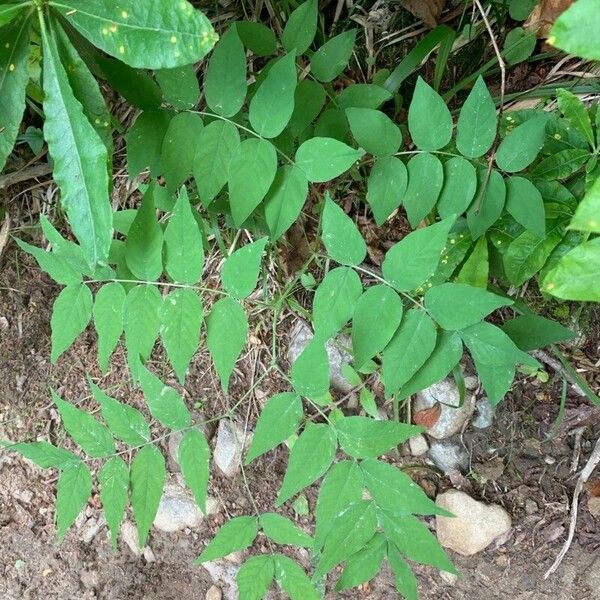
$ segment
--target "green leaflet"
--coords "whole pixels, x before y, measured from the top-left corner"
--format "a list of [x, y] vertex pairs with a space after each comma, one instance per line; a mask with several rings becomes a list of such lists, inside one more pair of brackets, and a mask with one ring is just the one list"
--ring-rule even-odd
[[543, 159], [539, 162], [531, 169], [530, 173], [532, 177], [551, 181], [556, 180], [563, 180], [568, 178], [584, 166], [590, 157], [589, 149], [569, 148], [557, 152]]
[[462, 283], [481, 288], [487, 289], [489, 272], [488, 243], [486, 236], [482, 236], [476, 243], [470, 255], [464, 263], [456, 278], [456, 283]]
[[419, 149], [427, 151], [439, 150], [448, 144], [451, 138], [453, 125], [450, 112], [442, 98], [419, 76], [408, 112], [408, 127], [412, 140]]
[[595, 18], [600, 8], [599, 0], [581, 0], [573, 5], [560, 15], [551, 30], [548, 42], [569, 53], [585, 58], [596, 60], [600, 60], [600, 44], [595, 26]]
[[251, 138], [241, 142], [234, 152], [230, 163], [228, 183], [229, 191], [229, 199], [232, 217], [236, 226], [241, 226], [263, 199], [271, 186], [275, 177], [277, 169], [277, 155], [274, 147], [268, 140]]
[[322, 239], [330, 257], [337, 262], [347, 265], [358, 265], [365, 259], [367, 251], [365, 242], [355, 223], [331, 198], [328, 191], [325, 196], [325, 204], [322, 217]]
[[206, 507], [207, 489], [210, 472], [210, 449], [204, 435], [199, 431], [195, 429], [191, 429], [185, 433], [179, 444], [178, 451], [178, 461], [186, 484], [192, 492], [197, 503], [203, 513], [206, 513]]
[[275, 578], [278, 584], [287, 594], [291, 600], [319, 600], [321, 597], [315, 589], [311, 581], [300, 566], [286, 556], [281, 554], [274, 554], [275, 568]]
[[216, 46], [209, 60], [205, 78], [204, 91], [207, 105], [214, 112], [224, 117], [230, 117], [238, 113], [244, 103], [247, 91], [246, 74], [247, 69], [245, 52], [235, 26], [231, 26], [225, 33]]
[[179, 381], [183, 385], [188, 366], [199, 345], [200, 332], [203, 315], [203, 308], [202, 301], [194, 290], [188, 288], [174, 289], [163, 300], [159, 315], [161, 323], [160, 336], [165, 349]]
[[120, 457], [116, 456], [107, 461], [97, 475], [100, 489], [100, 499], [102, 503], [105, 517], [109, 528], [112, 546], [115, 552], [117, 549], [117, 544], [120, 525], [123, 519], [125, 508], [128, 501], [129, 479], [129, 469], [126, 463]]
[[336, 590], [340, 591], [349, 588], [357, 586], [372, 579], [379, 571], [386, 553], [387, 546], [385, 539], [381, 533], [376, 533], [367, 543], [364, 547], [349, 557], [346, 561], [343, 573], [336, 583]]
[[319, 117], [314, 127], [314, 131], [308, 132], [309, 141], [312, 136], [317, 137], [332, 138], [345, 143], [348, 141], [350, 131], [345, 111], [335, 108], [328, 107]]
[[[30, 31], [30, 19], [24, 16], [15, 20], [3, 29], [2, 42], [0, 46], [0, 114], [2, 114], [2, 128], [0, 128], [0, 171], [2, 171], [15, 143], [25, 108], [26, 88], [29, 81], [29, 73], [27, 67], [30, 51], [29, 35]], [[2, 10], [13, 10], [13, 15], [24, 8], [23, 6], [12, 7], [8, 6]], [[0, 17], [5, 13], [0, 13]]]
[[467, 212], [467, 223], [472, 237], [475, 241], [484, 234], [499, 218], [504, 208], [506, 199], [506, 184], [501, 174], [495, 170], [491, 170], [488, 178], [486, 169], [480, 169], [478, 173], [478, 189], [475, 199]]
[[369, 174], [367, 185], [367, 199], [377, 224], [382, 225], [385, 221], [400, 205], [405, 194], [408, 181], [407, 169], [403, 162], [394, 156], [380, 158], [376, 160]]
[[88, 286], [83, 283], [67, 285], [60, 293], [53, 305], [51, 321], [51, 339], [52, 343], [51, 362], [56, 363], [61, 354], [69, 348], [75, 340], [86, 328], [91, 318], [93, 301], [92, 294]]
[[345, 110], [349, 122], [351, 131], [354, 138], [361, 147], [374, 156], [385, 156], [394, 154], [398, 151], [402, 143], [402, 133], [395, 123], [385, 114], [381, 111], [369, 108], [364, 108], [352, 107]]
[[44, 441], [37, 441], [39, 442], [21, 443], [9, 445], [0, 442], [0, 447], [2, 447], [18, 453], [22, 456], [30, 460], [42, 468], [65, 468], [80, 461], [76, 455], [64, 449], [56, 447], [49, 443]]
[[461, 109], [457, 125], [456, 144], [459, 151], [463, 156], [471, 159], [481, 157], [489, 151], [496, 137], [497, 123], [496, 107], [483, 78], [479, 76]]
[[308, 423], [306, 427], [294, 444], [291, 450], [283, 483], [277, 497], [276, 506], [280, 506], [294, 495], [320, 478], [329, 468], [334, 458], [337, 447], [337, 442], [334, 430], [329, 425]]
[[215, 303], [210, 313], [206, 319], [206, 335], [207, 345], [217, 372], [220, 378], [222, 388], [226, 393], [228, 389], [230, 377], [236, 362], [240, 355], [246, 341], [248, 330], [248, 323], [246, 315], [239, 303], [230, 298], [223, 298]]
[[262, 600], [270, 587], [274, 577], [275, 570], [273, 557], [269, 555], [261, 555], [251, 557], [244, 562], [239, 569], [236, 578], [240, 596], [246, 600]]
[[466, 211], [475, 196], [477, 188], [477, 174], [475, 168], [470, 161], [459, 157], [452, 157], [443, 164], [443, 183], [437, 204], [438, 213], [442, 219], [454, 214], [460, 215]]
[[400, 291], [411, 291], [425, 282], [435, 271], [439, 262], [441, 254], [445, 246], [449, 232], [455, 221], [455, 216], [450, 216], [442, 221], [410, 233], [388, 250], [382, 266], [383, 274], [387, 282]]
[[84, 463], [80, 462], [65, 467], [60, 474], [57, 484], [56, 515], [56, 521], [57, 537], [60, 542], [69, 528], [75, 521], [80, 512], [86, 505], [92, 490], [92, 476], [87, 466]]
[[261, 527], [266, 536], [274, 542], [278, 544], [311, 548], [313, 544], [313, 539], [306, 533], [299, 528], [289, 519], [275, 513], [264, 513], [259, 518]]
[[435, 205], [444, 183], [444, 170], [442, 164], [437, 156], [427, 153], [418, 153], [410, 159], [407, 166], [408, 172], [408, 184], [403, 201], [410, 224], [414, 229], [429, 214]]
[[23, 3], [18, 4], [8, 4], [0, 7], [0, 27], [3, 27], [9, 23], [19, 15], [19, 13], [27, 7], [27, 4]]
[[250, 546], [256, 537], [258, 532], [258, 521], [256, 517], [244, 516], [231, 519], [221, 527], [216, 535], [196, 560], [195, 563], [199, 564], [229, 555], [233, 552], [243, 550]]
[[275, 35], [272, 30], [260, 22], [248, 21], [237, 21], [235, 24], [238, 34], [243, 44], [257, 56], [267, 56], [276, 52], [277, 46], [277, 41]]
[[401, 322], [403, 311], [402, 301], [398, 294], [388, 286], [379, 284], [369, 287], [359, 298], [354, 309], [352, 329], [352, 342], [355, 367], [360, 369], [367, 361], [375, 356], [387, 346]]
[[591, 122], [590, 116], [583, 102], [574, 94], [568, 90], [564, 89], [559, 89], [557, 95], [558, 105], [560, 110], [564, 116], [577, 131], [582, 134], [591, 146], [595, 147], [595, 140]]
[[129, 178], [133, 179], [146, 169], [150, 168], [150, 174], [156, 177], [162, 174], [163, 168], [161, 159], [162, 153], [162, 146], [171, 118], [171, 114], [163, 110], [149, 110], [143, 112], [138, 116], [126, 135], [127, 159]]
[[265, 218], [271, 239], [274, 241], [281, 237], [297, 219], [304, 205], [308, 192], [308, 181], [304, 172], [294, 165], [285, 165], [278, 168], [273, 182], [264, 200], [264, 206]]
[[67, 256], [66, 257], [55, 251], [48, 252], [16, 238], [16, 243], [21, 249], [34, 257], [40, 268], [50, 276], [55, 281], [60, 284], [65, 285], [78, 284], [82, 279], [82, 274]]
[[202, 275], [204, 263], [202, 236], [193, 213], [186, 188], [182, 188], [164, 233], [165, 259], [165, 270], [175, 282], [194, 285], [199, 281]]
[[302, 143], [295, 155], [296, 166], [306, 174], [308, 181], [315, 183], [320, 183], [332, 180], [346, 171], [366, 153], [362, 150], [356, 150], [333, 138], [321, 137], [314, 137]]
[[545, 236], [546, 231], [544, 202], [541, 194], [535, 185], [525, 178], [513, 176], [509, 178], [506, 183], [507, 192], [506, 195], [506, 208], [516, 221], [522, 225], [532, 233], [540, 237]]
[[325, 101], [326, 93], [324, 87], [319, 83], [310, 79], [304, 79], [298, 83], [295, 90], [294, 103], [294, 109], [288, 125], [288, 128], [293, 137], [297, 137], [301, 135], [320, 113]]
[[310, 46], [316, 34], [318, 13], [318, 0], [308, 0], [298, 6], [290, 15], [287, 21], [281, 36], [282, 45], [287, 52], [294, 51], [299, 55], [304, 53]]
[[191, 110], [198, 104], [200, 96], [200, 89], [194, 65], [190, 65], [192, 64], [174, 68], [156, 70], [154, 74], [157, 81], [162, 91], [164, 101], [179, 110]]
[[401, 557], [400, 553], [394, 544], [388, 543], [387, 558], [390, 565], [395, 575], [396, 581], [396, 587], [399, 593], [407, 600], [418, 600], [417, 580], [409, 566]]
[[249, 112], [250, 123], [254, 130], [262, 137], [271, 138], [278, 136], [287, 126], [294, 111], [294, 95], [297, 82], [295, 55], [292, 51], [275, 62], [254, 94], [250, 103]]
[[521, 27], [515, 27], [509, 31], [506, 37], [502, 51], [504, 57], [509, 66], [515, 65], [528, 59], [535, 49], [537, 40], [535, 34], [530, 31], [526, 31]]
[[221, 278], [224, 289], [234, 298], [238, 300], [242, 300], [251, 294], [257, 285], [262, 260], [262, 256], [269, 238], [263, 238], [250, 244], [246, 245], [232, 253], [224, 262], [221, 273]]
[[353, 107], [359, 108], [378, 109], [381, 105], [392, 97], [391, 93], [383, 87], [373, 84], [351, 84], [340, 91], [337, 97], [337, 104], [341, 109], [345, 109]]
[[81, 0], [71, 3], [66, 0], [54, 0], [49, 3], [88, 40], [105, 52], [134, 67], [149, 69], [171, 68], [197, 62], [211, 50], [218, 38], [208, 19], [185, 0], [178, 1], [176, 6], [166, 4], [160, 0], [123, 0], [116, 6], [112, 0]]
[[559, 323], [534, 314], [519, 316], [504, 323], [502, 329], [522, 351], [526, 352], [560, 342], [574, 339], [576, 335], [573, 331], [565, 327]]
[[140, 449], [135, 456], [131, 464], [130, 476], [131, 498], [131, 505], [138, 532], [139, 547], [143, 548], [146, 542], [149, 531], [156, 515], [166, 479], [166, 470], [164, 457], [155, 445], [150, 444]]
[[110, 358], [123, 332], [123, 316], [126, 293], [121, 283], [113, 282], [102, 285], [96, 294], [92, 310], [94, 325], [98, 335], [98, 359], [100, 367], [103, 373], [107, 372]]
[[325, 341], [316, 335], [307, 345], [292, 365], [291, 378], [294, 389], [300, 394], [310, 399], [315, 400], [319, 399], [326, 395], [329, 390], [330, 371], [328, 355], [325, 346]]
[[545, 130], [547, 118], [544, 114], [530, 119], [519, 125], [504, 138], [500, 144], [496, 153], [495, 159], [499, 168], [507, 172], [512, 173], [523, 170], [527, 167], [534, 161], [544, 144]]
[[583, 199], [579, 204], [569, 226], [570, 229], [600, 233], [600, 179], [599, 177], [587, 192]]
[[314, 53], [311, 59], [310, 63], [312, 75], [318, 80], [322, 82], [330, 82], [343, 72], [347, 65], [353, 51], [356, 38], [356, 29], [351, 29], [337, 35], [329, 40]]
[[44, 56], [44, 75], [43, 79], [44, 97], [43, 109], [45, 114], [44, 135], [54, 164], [53, 175], [61, 191], [61, 203], [67, 213], [72, 230], [83, 248], [87, 262], [92, 267], [106, 262], [112, 236], [112, 211], [108, 195], [107, 150], [83, 112], [82, 106], [75, 98], [59, 56], [54, 33], [43, 28], [42, 37]]

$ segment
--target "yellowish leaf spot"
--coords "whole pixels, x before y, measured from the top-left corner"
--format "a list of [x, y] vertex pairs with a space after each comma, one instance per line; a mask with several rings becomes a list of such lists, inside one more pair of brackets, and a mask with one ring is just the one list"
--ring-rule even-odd
[[596, 228], [598, 225], [597, 221], [591, 220], [588, 222], [588, 226], [591, 228]]
[[177, 42], [177, 38], [174, 34], [170, 39], [170, 40], [172, 44], [176, 44]]
[[547, 43], [550, 45], [554, 45], [556, 43], [556, 39], [555, 36], [551, 36], [547, 38]]
[[125, 52], [125, 48], [123, 45], [119, 47], [119, 53], [124, 54]]
[[11, 71], [11, 72], [15, 70], [15, 66], [14, 64], [10, 64], [9, 67], [9, 71]]
[[128, 17], [129, 16], [127, 11], [123, 10], [121, 13], [121, 15], [123, 19], [127, 19]]
[[110, 124], [106, 121], [104, 121], [103, 125], [105, 126], [103, 127], [108, 127], [109, 125]]
[[182, 54], [178, 51], [175, 51], [174, 54], [175, 58], [179, 58], [181, 55]]
[[561, 135], [559, 133], [555, 133], [553, 137], [555, 138], [553, 139], [559, 140], [561, 139]]
[[110, 28], [111, 32], [115, 33], [117, 30], [118, 29], [116, 24], [112, 24]]
[[499, 239], [497, 242], [497, 245], [501, 245], [502, 243], [501, 239], [500, 241]]
[[107, 28], [103, 28], [102, 30], [102, 34], [106, 36], [109, 33]]
[[453, 238], [454, 239], [450, 239], [450, 244], [455, 244], [456, 242], [457, 241]]
[[96, 125], [100, 124], [101, 121], [100, 118], [97, 117], [95, 120], [95, 124], [98, 124]]
[[430, 281], [428, 284], [427, 282], [427, 287], [430, 288], [432, 287], [432, 283]]
[[555, 288], [555, 284], [553, 283], [549, 283], [545, 286], [546, 288], [546, 290], [551, 290]]
[[8, 43], [6, 43], [5, 46], [5, 48], [9, 48], [10, 44]]
[[445, 258], [441, 261], [442, 263], [443, 264], [447, 264], [448, 262], [449, 261]]

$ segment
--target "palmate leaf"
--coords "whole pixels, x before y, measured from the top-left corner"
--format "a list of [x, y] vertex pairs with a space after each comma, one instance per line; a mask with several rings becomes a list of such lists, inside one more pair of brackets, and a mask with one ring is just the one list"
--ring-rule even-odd
[[20, 12], [24, 10], [28, 5], [24, 3], [14, 4], [10, 3], [0, 7], [0, 27], [3, 27], [9, 23], [18, 16]]
[[149, 69], [171, 68], [197, 62], [211, 50], [218, 38], [208, 19], [185, 0], [179, 0], [175, 3], [166, 3], [161, 0], [121, 0], [117, 5], [111, 0], [79, 0], [71, 2], [67, 0], [52, 0], [49, 4], [55, 9], [87, 39], [103, 51], [134, 67]]
[[116, 552], [119, 529], [128, 499], [129, 481], [129, 469], [126, 463], [120, 457], [116, 456], [105, 463], [101, 470], [98, 473], [98, 480], [100, 487], [100, 499], [102, 503], [106, 521], [110, 530], [112, 547]]
[[92, 477], [88, 468], [83, 462], [79, 462], [64, 468], [59, 477], [57, 485], [56, 516], [57, 538], [61, 540], [70, 526], [74, 523], [77, 517], [86, 504], [91, 494], [92, 488]]

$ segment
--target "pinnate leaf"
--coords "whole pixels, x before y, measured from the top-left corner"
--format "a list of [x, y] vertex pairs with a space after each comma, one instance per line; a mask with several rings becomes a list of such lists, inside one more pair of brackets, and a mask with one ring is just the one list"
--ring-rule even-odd
[[444, 182], [444, 169], [440, 160], [434, 155], [427, 152], [417, 154], [411, 158], [407, 165], [408, 173], [408, 184], [403, 201], [410, 224], [414, 228], [431, 212], [437, 201]]
[[265, 513], [260, 516], [260, 524], [266, 536], [275, 543], [303, 547], [312, 547], [313, 541], [309, 535], [297, 527], [291, 520], [276, 513]]
[[343, 72], [347, 65], [353, 51], [356, 37], [356, 29], [351, 29], [337, 35], [329, 40], [314, 53], [311, 59], [311, 72], [316, 79], [322, 82], [330, 82]]
[[413, 141], [419, 149], [429, 151], [438, 150], [447, 145], [452, 135], [452, 118], [449, 110], [443, 100], [435, 90], [420, 77], [417, 81], [408, 114], [408, 127]]
[[196, 429], [190, 429], [184, 435], [179, 443], [178, 452], [178, 461], [186, 484], [192, 492], [196, 501], [202, 512], [206, 513], [206, 507], [207, 489], [210, 472], [210, 449], [204, 435]]
[[546, 234], [545, 215], [545, 208], [541, 193], [533, 183], [526, 178], [513, 176], [507, 179], [506, 186], [506, 208], [516, 221], [522, 225], [535, 235], [542, 238]]
[[294, 51], [299, 55], [304, 53], [309, 47], [313, 40], [317, 30], [318, 0], [307, 0], [299, 5], [290, 15], [282, 33], [282, 45], [287, 52]]
[[336, 590], [340, 591], [349, 588], [357, 586], [372, 579], [378, 572], [385, 557], [387, 546], [385, 538], [382, 534], [376, 533], [367, 543], [364, 547], [349, 557], [346, 561], [343, 573], [336, 584]]
[[0, 447], [2, 447], [18, 453], [25, 458], [30, 460], [42, 468], [64, 468], [80, 460], [76, 455], [64, 449], [56, 447], [48, 442], [41, 441], [35, 442], [11, 444], [0, 443]]
[[275, 578], [278, 584], [287, 594], [291, 600], [319, 600], [321, 596], [316, 591], [311, 581], [301, 567], [287, 556], [280, 554], [274, 554], [275, 568]]
[[507, 172], [512, 173], [523, 170], [531, 164], [536, 158], [544, 143], [545, 131], [547, 120], [547, 116], [541, 115], [530, 119], [519, 125], [504, 138], [500, 144], [496, 153], [496, 163], [499, 168]]
[[123, 317], [126, 292], [121, 283], [113, 282], [102, 286], [96, 294], [93, 307], [93, 317], [94, 325], [98, 335], [98, 359], [100, 367], [103, 373], [107, 371], [110, 358], [123, 332]]
[[406, 192], [408, 176], [406, 167], [402, 161], [394, 156], [387, 156], [376, 160], [370, 173], [367, 184], [367, 199], [376, 222], [379, 226], [399, 207]]
[[98, 480], [100, 487], [100, 498], [103, 508], [105, 517], [110, 531], [113, 550], [117, 550], [117, 543], [120, 525], [123, 519], [125, 508], [128, 501], [129, 477], [129, 469], [126, 463], [120, 457], [116, 456], [109, 459], [98, 473]]
[[376, 156], [383, 156], [392, 155], [398, 151], [402, 143], [402, 135], [400, 130], [394, 122], [384, 113], [378, 110], [367, 108], [361, 108], [353, 107], [346, 109], [346, 113], [353, 136], [357, 143], [369, 153]]
[[270, 587], [274, 577], [275, 570], [273, 557], [269, 555], [260, 555], [251, 557], [242, 564], [236, 576], [240, 597], [246, 600], [262, 600]]
[[302, 143], [295, 155], [296, 164], [306, 175], [309, 181], [313, 183], [318, 183], [330, 181], [346, 171], [366, 153], [362, 150], [357, 150], [336, 139], [325, 137], [314, 137]]
[[61, 540], [69, 528], [75, 521], [79, 514], [86, 505], [91, 494], [92, 488], [92, 476], [87, 466], [82, 461], [65, 467], [60, 474], [57, 484], [56, 517], [57, 539]]
[[308, 181], [303, 171], [294, 165], [285, 165], [278, 168], [275, 178], [265, 198], [264, 204], [265, 218], [272, 240], [276, 240], [282, 236], [297, 219], [304, 205], [308, 192]]

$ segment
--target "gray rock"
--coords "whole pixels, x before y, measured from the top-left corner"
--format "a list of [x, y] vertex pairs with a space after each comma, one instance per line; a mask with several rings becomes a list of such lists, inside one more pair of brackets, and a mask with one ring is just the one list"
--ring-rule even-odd
[[436, 516], [436, 531], [438, 539], [442, 546], [449, 548], [465, 556], [469, 556], [478, 553], [500, 538], [507, 535], [512, 525], [511, 518], [505, 509], [498, 505], [489, 505], [475, 500], [465, 493], [458, 490], [450, 490], [436, 497], [436, 504], [452, 513], [455, 517]]
[[143, 556], [147, 563], [151, 563], [156, 562], [156, 558], [154, 554], [154, 553], [150, 547], [146, 546], [143, 550]]
[[457, 582], [458, 580], [458, 576], [456, 574], [445, 571], [440, 571], [439, 574], [442, 580], [447, 584], [451, 586], [454, 586]]
[[471, 424], [476, 428], [481, 429], [485, 429], [489, 427], [493, 424], [495, 413], [495, 409], [485, 396], [476, 402], [476, 415]]
[[470, 395], [465, 398], [462, 406], [460, 406], [460, 393], [453, 379], [445, 379], [423, 390], [417, 394], [413, 403], [413, 410], [416, 412], [434, 407], [438, 402], [440, 407], [440, 415], [435, 424], [426, 431], [428, 435], [437, 439], [445, 439], [459, 432], [474, 411], [475, 403], [474, 396]]
[[453, 471], [458, 471], [463, 472], [468, 468], [469, 462], [467, 453], [463, 446], [458, 443], [448, 440], [440, 441], [434, 439], [431, 443], [428, 455], [431, 460], [443, 473], [447, 475]]
[[225, 600], [239, 600], [239, 596], [236, 579], [239, 570], [239, 566], [234, 564], [228, 563], [224, 561], [210, 561], [202, 564], [202, 568], [206, 569], [216, 583], [219, 584]]
[[424, 455], [428, 451], [429, 447], [427, 440], [424, 435], [421, 434], [409, 439], [408, 443], [411, 454], [416, 457]]
[[125, 543], [134, 555], [138, 557], [142, 555], [142, 550], [139, 546], [139, 540], [136, 527], [132, 522], [125, 520], [122, 524], [120, 530], [120, 537], [121, 541]]
[[222, 598], [222, 593], [221, 589], [217, 586], [213, 585], [208, 590], [205, 597], [205, 600], [221, 600]]
[[168, 533], [182, 530], [187, 527], [192, 528], [196, 527], [201, 523], [203, 516], [194, 499], [186, 490], [176, 484], [168, 483], [164, 489], [153, 525], [159, 530]]
[[236, 475], [240, 469], [241, 465], [242, 454], [244, 446], [244, 432], [232, 421], [228, 419], [222, 419], [219, 423], [213, 457], [215, 464], [222, 474], [228, 477], [232, 477]]
[[104, 526], [107, 523], [103, 514], [98, 518], [92, 517], [86, 521], [83, 527], [80, 535], [80, 539], [83, 543], [88, 544], [92, 542], [99, 532]]

